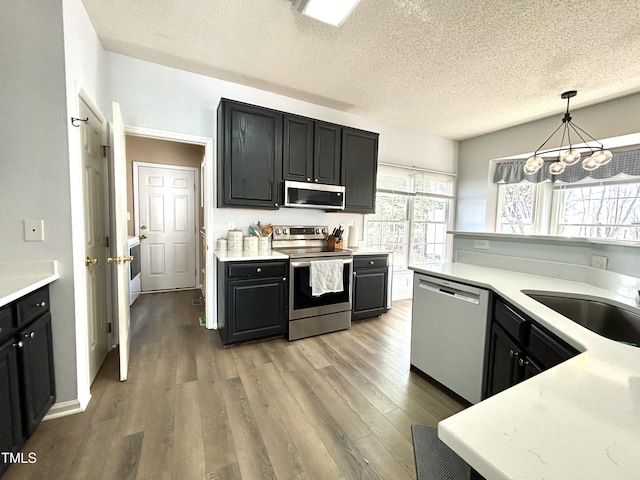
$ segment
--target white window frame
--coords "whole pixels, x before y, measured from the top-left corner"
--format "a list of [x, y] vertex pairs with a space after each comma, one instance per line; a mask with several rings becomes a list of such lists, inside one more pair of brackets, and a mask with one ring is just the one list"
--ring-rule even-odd
[[[595, 181], [590, 179], [570, 184], [562, 184], [553, 188], [553, 192], [551, 216], [551, 223], [550, 227], [551, 235], [560, 235], [560, 229], [559, 220], [561, 216], [560, 209], [563, 204], [563, 200], [564, 192], [570, 189], [574, 189], [586, 187], [599, 186], [630, 184], [636, 184], [640, 183], [640, 177], [634, 176], [626, 176], [622, 178], [618, 177], [605, 180], [599, 180]], [[609, 238], [607, 237], [598, 237], [601, 238]]]
[[[436, 199], [442, 199], [447, 200], [447, 209], [445, 214], [447, 218], [446, 225], [445, 241], [443, 262], [450, 261], [453, 253], [452, 236], [448, 233], [454, 224], [455, 205], [457, 184], [457, 177], [455, 173], [450, 173], [384, 163], [378, 163], [382, 168], [386, 167], [390, 169], [397, 170], [399, 174], [403, 173], [407, 175], [414, 174], [410, 181], [409, 191], [403, 191], [385, 188], [377, 188], [376, 193], [387, 193], [405, 195], [407, 196], [407, 216], [406, 221], [408, 225], [406, 252], [405, 262], [401, 264], [394, 263], [394, 272], [398, 272], [408, 270], [407, 266], [411, 265], [411, 259], [413, 248], [414, 223], [413, 219], [415, 200], [416, 196], [424, 196]], [[435, 194], [427, 193], [416, 193], [414, 184], [415, 180], [415, 174], [422, 174], [430, 180], [438, 180], [438, 178], [451, 182], [451, 191], [450, 195]], [[368, 238], [369, 221], [365, 216], [364, 225], [364, 239]]]

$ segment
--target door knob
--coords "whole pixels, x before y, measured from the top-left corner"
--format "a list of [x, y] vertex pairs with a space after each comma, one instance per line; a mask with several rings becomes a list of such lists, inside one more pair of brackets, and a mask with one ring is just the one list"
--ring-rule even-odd
[[134, 258], [133, 256], [124, 256], [122, 259], [123, 263], [126, 262], [132, 262]]
[[98, 259], [96, 258], [91, 258], [87, 256], [85, 259], [85, 264], [88, 268], [89, 265], [97, 264], [98, 263]]
[[122, 263], [122, 257], [107, 257], [107, 262], [110, 263], [114, 263], [118, 264]]
[[140, 229], [145, 229], [148, 227], [146, 225], [142, 225], [141, 224]]
[[143, 234], [144, 235], [140, 235], [139, 239], [142, 240], [147, 238], [147, 236]]

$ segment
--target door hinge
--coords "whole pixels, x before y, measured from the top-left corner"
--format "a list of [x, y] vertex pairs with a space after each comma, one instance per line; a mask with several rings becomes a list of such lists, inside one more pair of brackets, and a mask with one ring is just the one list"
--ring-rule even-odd
[[110, 321], [107, 325], [108, 333], [112, 333], [112, 324]]
[[110, 240], [109, 236], [106, 236], [105, 239], [105, 247], [110, 247]]
[[111, 148], [107, 145], [102, 145], [102, 152], [103, 158], [106, 158], [107, 156], [107, 149]]

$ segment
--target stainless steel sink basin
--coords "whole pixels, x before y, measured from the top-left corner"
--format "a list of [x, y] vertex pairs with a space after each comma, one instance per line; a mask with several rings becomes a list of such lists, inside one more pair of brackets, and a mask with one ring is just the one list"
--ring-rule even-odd
[[560, 296], [538, 293], [523, 292], [530, 297], [571, 320], [600, 335], [610, 339], [635, 346], [640, 348], [640, 314], [625, 309], [609, 303], [603, 300], [597, 300], [564, 296]]

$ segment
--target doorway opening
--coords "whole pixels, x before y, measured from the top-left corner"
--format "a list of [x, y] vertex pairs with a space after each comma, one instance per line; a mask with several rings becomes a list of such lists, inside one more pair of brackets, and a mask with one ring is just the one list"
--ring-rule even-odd
[[179, 289], [193, 289], [200, 286], [201, 280], [199, 273], [202, 269], [199, 264], [202, 256], [202, 242], [198, 241], [200, 228], [204, 223], [204, 203], [202, 197], [201, 169], [205, 153], [203, 145], [156, 138], [143, 137], [129, 134], [126, 141], [127, 151], [128, 227], [129, 235], [140, 238], [141, 292], [146, 293]]

